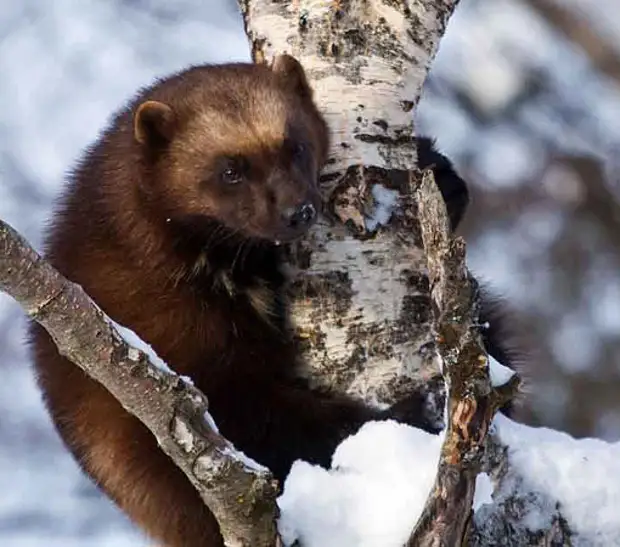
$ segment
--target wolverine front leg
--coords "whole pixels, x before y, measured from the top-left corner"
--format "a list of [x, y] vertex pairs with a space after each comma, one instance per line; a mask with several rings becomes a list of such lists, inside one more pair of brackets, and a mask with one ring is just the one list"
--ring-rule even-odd
[[220, 397], [216, 394], [209, 396], [212, 412], [223, 435], [233, 442], [235, 446], [270, 469], [281, 483], [287, 476], [294, 461], [299, 459], [329, 468], [334, 451], [345, 438], [354, 433], [366, 422], [371, 420], [394, 419], [433, 432], [437, 431], [426, 417], [424, 411], [424, 396], [418, 392], [393, 408], [384, 411], [370, 407], [349, 397], [322, 393], [287, 383], [237, 386], [235, 396]]

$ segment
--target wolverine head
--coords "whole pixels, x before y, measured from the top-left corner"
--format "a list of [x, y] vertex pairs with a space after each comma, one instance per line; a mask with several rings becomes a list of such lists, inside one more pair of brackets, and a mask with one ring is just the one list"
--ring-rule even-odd
[[321, 203], [317, 182], [319, 172], [326, 158], [328, 143], [328, 129], [312, 99], [312, 93], [301, 65], [289, 55], [281, 55], [270, 66], [255, 64], [236, 64], [195, 67], [164, 80], [145, 92], [133, 110], [133, 136], [146, 172], [146, 197], [157, 201], [156, 211], [161, 212], [162, 219], [189, 226], [222, 226], [238, 236], [273, 241], [290, 241], [304, 234], [317, 218]]

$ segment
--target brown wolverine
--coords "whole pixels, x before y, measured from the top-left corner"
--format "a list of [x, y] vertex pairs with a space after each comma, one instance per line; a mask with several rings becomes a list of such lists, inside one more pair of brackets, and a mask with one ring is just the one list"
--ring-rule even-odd
[[[296, 349], [287, 335], [279, 241], [289, 241], [303, 234], [314, 222], [320, 206], [317, 181], [328, 150], [328, 129], [312, 100], [312, 94], [301, 66], [289, 56], [280, 56], [272, 66], [245, 64], [194, 67], [146, 88], [120, 112], [79, 164], [57, 209], [45, 245], [47, 258], [67, 277], [80, 284], [112, 318], [135, 331], [181, 374], [189, 375], [208, 396], [213, 414], [223, 434], [249, 455], [269, 467], [282, 480], [297, 457], [327, 466], [337, 443], [369, 419], [393, 416], [428, 429], [419, 400], [413, 397], [406, 412], [379, 412], [350, 399], [315, 393], [295, 380]], [[222, 546], [217, 524], [181, 471], [160, 451], [150, 432], [99, 385], [59, 354], [49, 336], [34, 323], [31, 332], [38, 381], [59, 433], [84, 470], [148, 534], [168, 547]], [[456, 186], [448, 194], [459, 210], [450, 216], [458, 222], [468, 200], [465, 184], [456, 176]]]

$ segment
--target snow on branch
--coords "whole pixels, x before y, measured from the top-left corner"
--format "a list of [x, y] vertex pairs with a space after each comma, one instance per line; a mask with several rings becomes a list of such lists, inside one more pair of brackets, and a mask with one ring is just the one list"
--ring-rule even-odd
[[90, 376], [105, 386], [127, 411], [136, 416], [155, 436], [162, 450], [182, 469], [217, 519], [226, 545], [238, 547], [269, 547], [279, 544], [276, 527], [278, 512], [276, 503], [277, 485], [269, 470], [237, 451], [231, 443], [220, 435], [208, 411], [208, 402], [204, 394], [173, 372], [131, 331], [117, 325], [106, 316], [80, 287], [66, 279], [34, 251], [25, 239], [6, 223], [0, 220], [0, 289], [16, 300], [30, 317], [43, 326], [52, 337], [61, 354], [76, 364]]
[[427, 169], [417, 190], [418, 215], [427, 262], [435, 320], [433, 325], [443, 366], [443, 372], [447, 387], [447, 426], [435, 483], [421, 516], [408, 542], [409, 546], [441, 545], [456, 546], [465, 543], [472, 510], [476, 481], [482, 465], [487, 433], [496, 411], [516, 394], [520, 381], [518, 375], [512, 375], [506, 383], [496, 388], [492, 386], [489, 371], [488, 359], [478, 331], [476, 283], [468, 271], [465, 262], [465, 244], [462, 238], [451, 236], [446, 208], [431, 171]]

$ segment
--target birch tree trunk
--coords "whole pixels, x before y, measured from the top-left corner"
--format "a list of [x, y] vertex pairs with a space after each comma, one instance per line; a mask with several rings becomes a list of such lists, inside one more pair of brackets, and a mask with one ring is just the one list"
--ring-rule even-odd
[[332, 130], [331, 156], [322, 178], [327, 220], [291, 252], [291, 267], [298, 275], [292, 289], [293, 311], [298, 336], [304, 341], [308, 377], [315, 386], [348, 393], [381, 405], [393, 403], [440, 373], [429, 322], [431, 317], [427, 275], [409, 182], [416, 158], [412, 111], [418, 102], [421, 88], [447, 22], [458, 0], [304, 0], [285, 2], [258, 0], [239, 0], [255, 61], [270, 60], [276, 53], [289, 52], [301, 61], [313, 86], [316, 99]]

